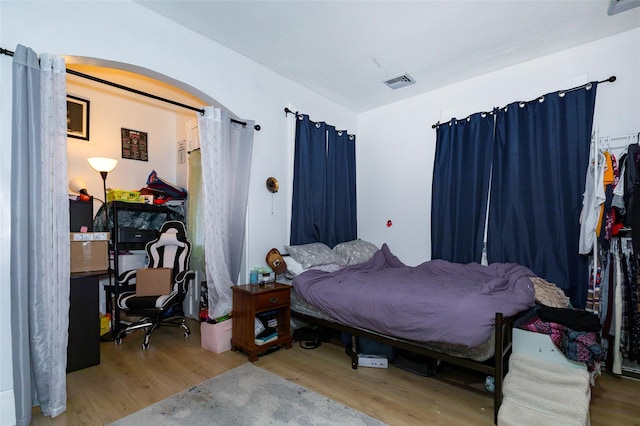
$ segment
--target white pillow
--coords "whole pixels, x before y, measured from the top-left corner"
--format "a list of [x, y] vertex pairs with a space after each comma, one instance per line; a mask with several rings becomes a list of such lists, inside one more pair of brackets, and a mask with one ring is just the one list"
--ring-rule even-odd
[[287, 256], [285, 260], [285, 261], [287, 265], [287, 270], [291, 275], [295, 276], [301, 273], [305, 270], [300, 263], [295, 260], [292, 256]]

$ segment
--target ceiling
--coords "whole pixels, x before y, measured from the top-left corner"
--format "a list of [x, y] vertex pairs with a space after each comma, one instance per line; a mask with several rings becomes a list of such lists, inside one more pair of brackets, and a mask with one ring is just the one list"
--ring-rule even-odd
[[[396, 101], [430, 91], [457, 82], [635, 28], [640, 26], [640, 7], [608, 16], [609, 0], [582, 0], [422, 1], [232, 1], [172, 0], [156, 1], [138, 0], [139, 4], [219, 43], [355, 112], [363, 112]], [[394, 91], [382, 82], [406, 71], [417, 83]]]

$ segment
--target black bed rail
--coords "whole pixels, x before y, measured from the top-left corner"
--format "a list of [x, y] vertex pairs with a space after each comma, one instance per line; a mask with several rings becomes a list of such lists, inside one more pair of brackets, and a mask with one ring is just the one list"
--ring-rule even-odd
[[418, 342], [386, 335], [373, 331], [347, 325], [312, 316], [292, 310], [290, 315], [304, 321], [347, 333], [352, 335], [352, 342], [351, 361], [353, 370], [358, 368], [358, 362], [356, 344], [356, 337], [363, 337], [398, 348], [433, 358], [494, 377], [495, 382], [494, 399], [494, 424], [497, 424], [497, 418], [502, 399], [503, 380], [508, 366], [508, 358], [512, 349], [512, 328], [514, 317], [504, 317], [502, 313], [496, 313], [495, 320], [495, 341], [494, 356], [486, 361], [476, 361], [471, 359], [457, 357], [430, 349]]

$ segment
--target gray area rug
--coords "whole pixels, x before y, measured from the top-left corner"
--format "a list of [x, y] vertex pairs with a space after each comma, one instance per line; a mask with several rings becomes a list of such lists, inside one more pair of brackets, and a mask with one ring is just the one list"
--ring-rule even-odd
[[384, 425], [384, 423], [328, 398], [282, 378], [251, 364], [244, 364], [110, 424], [126, 426], [165, 425], [347, 425]]

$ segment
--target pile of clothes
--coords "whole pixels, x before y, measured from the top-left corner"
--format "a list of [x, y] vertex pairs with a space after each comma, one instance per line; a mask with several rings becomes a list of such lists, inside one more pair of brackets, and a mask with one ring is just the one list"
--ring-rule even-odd
[[187, 190], [171, 183], [159, 177], [156, 171], [152, 170], [147, 180], [147, 187], [140, 189], [140, 195], [152, 195], [154, 200], [154, 204], [160, 205], [172, 200], [185, 200], [187, 197]]
[[599, 333], [601, 326], [598, 316], [590, 312], [575, 309], [550, 307], [538, 304], [528, 311], [515, 322], [514, 327], [525, 330], [549, 335], [555, 345], [568, 359], [579, 362], [584, 362], [590, 372], [599, 371], [601, 363], [605, 359], [605, 354], [599, 342]]

